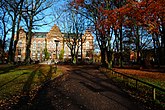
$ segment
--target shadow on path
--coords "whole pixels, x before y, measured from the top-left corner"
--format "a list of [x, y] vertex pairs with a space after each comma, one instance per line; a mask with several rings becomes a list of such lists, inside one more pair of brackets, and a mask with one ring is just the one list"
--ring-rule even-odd
[[[43, 77], [46, 79], [46, 83], [44, 83], [38, 91], [36, 96], [34, 98], [32, 103], [28, 105], [26, 100], [28, 100], [26, 98], [20, 102], [26, 102], [26, 106], [20, 108], [20, 106], [15, 107], [15, 110], [143, 110], [137, 106], [139, 105], [134, 104], [127, 94], [125, 93], [115, 86], [108, 81], [107, 77], [100, 73], [92, 73], [90, 72], [95, 70], [97, 69], [91, 67], [91, 71], [88, 69], [84, 69], [83, 67], [81, 68], [74, 68], [67, 71], [68, 76], [63, 75], [53, 80], [54, 81], [48, 80], [52, 77], [51, 68], [50, 69], [50, 73]], [[29, 92], [30, 85], [34, 77], [35, 73], [35, 70], [31, 75], [27, 81], [28, 81], [23, 90], [26, 92]], [[41, 72], [40, 70], [40, 74], [44, 74]], [[67, 77], [67, 79], [63, 78]]]
[[[105, 103], [109, 103], [116, 107], [113, 108], [109, 107], [109, 108], [117, 110], [119, 110], [116, 106], [122, 107], [120, 109], [133, 110], [131, 109], [138, 110], [143, 110], [143, 106], [139, 104], [141, 103], [132, 98], [125, 92], [121, 89], [114, 85], [114, 84], [105, 74], [98, 72], [100, 71], [94, 71], [97, 70], [95, 67], [87, 68], [89, 67], [82, 67], [71, 70], [68, 70], [72, 77], [69, 78], [67, 83], [68, 83], [74, 80], [79, 78], [80, 80], [75, 81], [75, 84], [77, 81], [80, 85], [76, 88], [84, 89], [84, 87], [88, 89], [86, 90], [92, 91], [86, 94], [87, 95], [93, 95], [94, 97], [98, 97], [95, 94], [99, 93], [98, 98], [100, 98], [99, 100], [103, 101], [103, 103], [105, 99], [106, 100]], [[98, 103], [98, 104], [100, 103], [94, 100], [93, 101], [93, 103]], [[92, 100], [92, 97], [91, 98], [90, 100]], [[108, 107], [106, 108], [105, 106], [106, 110]], [[83, 88], [81, 87], [84, 86]]]
[[[92, 91], [93, 92], [98, 92], [102, 95], [106, 97], [112, 101], [113, 101], [122, 106], [128, 109], [129, 110], [131, 110], [128, 105], [127, 105], [123, 103], [122, 102], [122, 101], [115, 98], [111, 98], [114, 97], [114, 96], [109, 96], [105, 94], [102, 93], [107, 92], [111, 92], [112, 94], [116, 94], [115, 96], [117, 95], [118, 97], [118, 95], [122, 98], [130, 98], [129, 96], [118, 88], [113, 85], [106, 81], [108, 80], [105, 79], [103, 79], [92, 75], [87, 72], [85, 72], [80, 70], [78, 71], [73, 71], [77, 74], [75, 75], [79, 75], [81, 77], [85, 78], [85, 79], [89, 81], [87, 82], [79, 82], [88, 89]], [[107, 79], [109, 80], [111, 79]], [[134, 110], [136, 110], [135, 108]]]

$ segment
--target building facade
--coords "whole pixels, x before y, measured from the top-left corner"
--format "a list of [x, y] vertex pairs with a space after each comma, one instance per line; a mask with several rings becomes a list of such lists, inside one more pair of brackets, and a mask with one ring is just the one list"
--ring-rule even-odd
[[[61, 32], [58, 26], [54, 25], [49, 32], [35, 32], [32, 37], [31, 44], [31, 49], [30, 47], [31, 52], [31, 56], [30, 56], [33, 61], [44, 61], [45, 59], [45, 50], [46, 48], [49, 55], [49, 59], [59, 59], [59, 55], [62, 50], [64, 50], [64, 59], [68, 59], [71, 58], [71, 51], [67, 44], [65, 37], [65, 33], [61, 33]], [[86, 58], [91, 59], [92, 57], [92, 55], [91, 55], [94, 49], [93, 40], [94, 39], [90, 31], [88, 30], [87, 29], [82, 37], [83, 40], [84, 38], [84, 41], [81, 46], [78, 50], [79, 57], [82, 49], [82, 58]], [[23, 30], [25, 29], [20, 28], [20, 31], [18, 43], [16, 47], [15, 61], [23, 61], [25, 60], [26, 50], [26, 32]]]

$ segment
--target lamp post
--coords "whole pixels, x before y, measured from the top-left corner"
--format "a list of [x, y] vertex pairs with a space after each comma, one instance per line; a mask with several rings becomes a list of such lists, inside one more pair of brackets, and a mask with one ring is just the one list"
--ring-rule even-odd
[[57, 58], [57, 48], [59, 41], [58, 40], [54, 40], [56, 44], [56, 60]]
[[56, 44], [56, 57], [55, 63], [56, 65], [55, 72], [56, 74], [57, 66], [57, 47], [59, 42], [60, 41], [55, 39], [54, 41]]

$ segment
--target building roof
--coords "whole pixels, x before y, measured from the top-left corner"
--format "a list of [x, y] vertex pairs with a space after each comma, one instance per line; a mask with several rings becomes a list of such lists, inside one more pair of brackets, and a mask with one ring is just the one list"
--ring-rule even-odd
[[34, 37], [37, 38], [46, 38], [46, 36], [48, 32], [34, 32]]

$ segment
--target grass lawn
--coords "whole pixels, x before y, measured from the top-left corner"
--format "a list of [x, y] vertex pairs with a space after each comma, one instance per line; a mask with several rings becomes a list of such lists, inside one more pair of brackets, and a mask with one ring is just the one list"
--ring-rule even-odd
[[4, 103], [17, 103], [17, 99], [18, 101], [20, 97], [28, 94], [28, 95], [32, 97], [34, 96], [36, 91], [37, 91], [42, 84], [49, 80], [51, 80], [60, 75], [61, 75], [61, 70], [57, 69], [56, 75], [55, 72], [55, 68], [50, 65], [43, 65], [35, 64], [37, 65], [22, 66], [4, 65], [0, 65], [0, 103], [1, 107]]

